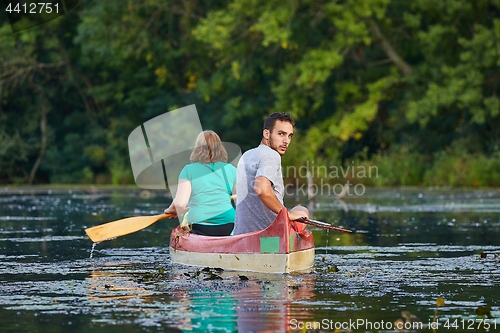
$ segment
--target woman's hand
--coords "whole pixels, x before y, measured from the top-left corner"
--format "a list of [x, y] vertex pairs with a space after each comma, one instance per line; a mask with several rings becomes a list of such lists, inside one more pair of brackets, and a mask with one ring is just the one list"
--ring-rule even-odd
[[177, 218], [178, 216], [176, 209], [174, 205], [172, 205], [168, 207], [168, 208], [164, 210], [164, 214], [166, 214], [171, 215], [167, 218]]
[[179, 182], [176, 196], [173, 200], [171, 204], [168, 208], [164, 210], [164, 214], [171, 214], [169, 218], [177, 218], [179, 213], [181, 214], [188, 210], [187, 206], [189, 202], [189, 200], [191, 193], [191, 184], [188, 180], [184, 179], [180, 179]]

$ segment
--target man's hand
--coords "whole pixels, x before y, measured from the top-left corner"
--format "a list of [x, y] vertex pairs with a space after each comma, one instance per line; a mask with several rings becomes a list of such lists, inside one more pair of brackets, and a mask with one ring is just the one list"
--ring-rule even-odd
[[295, 207], [288, 211], [288, 213], [289, 219], [293, 221], [302, 218], [309, 218], [309, 212], [307, 208], [303, 206], [295, 206]]

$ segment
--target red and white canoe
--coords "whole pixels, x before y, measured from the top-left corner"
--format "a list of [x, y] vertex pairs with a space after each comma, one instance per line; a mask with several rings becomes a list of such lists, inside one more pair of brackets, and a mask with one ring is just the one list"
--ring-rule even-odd
[[270, 273], [287, 273], [297, 271], [306, 271], [312, 268], [314, 260], [314, 241], [312, 232], [305, 229], [306, 225], [296, 222], [291, 222], [288, 218], [287, 210], [283, 208], [270, 226], [266, 229], [235, 236], [216, 237], [204, 236], [190, 233], [178, 226], [172, 231], [170, 239], [170, 257], [173, 262], [188, 265], [204, 267], [216, 267], [228, 270], [261, 272]]

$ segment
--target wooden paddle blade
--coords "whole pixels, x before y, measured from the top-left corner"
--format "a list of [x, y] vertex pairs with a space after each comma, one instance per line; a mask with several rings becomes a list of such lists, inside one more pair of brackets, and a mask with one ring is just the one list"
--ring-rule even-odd
[[172, 216], [168, 214], [159, 214], [161, 215], [149, 216], [141, 216], [131, 217], [103, 224], [85, 229], [86, 233], [91, 240], [96, 243], [115, 238], [139, 231], [147, 227], [160, 220]]
[[309, 219], [302, 218], [297, 220], [297, 221], [305, 224], [307, 224], [321, 228], [327, 229], [344, 232], [352, 233], [352, 230], [345, 229], [333, 226], [330, 224], [325, 222]]

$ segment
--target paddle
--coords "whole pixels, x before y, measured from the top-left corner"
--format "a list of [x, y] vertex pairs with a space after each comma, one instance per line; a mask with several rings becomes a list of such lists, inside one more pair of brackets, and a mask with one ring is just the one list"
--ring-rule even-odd
[[[311, 219], [306, 219], [302, 218], [295, 221], [299, 221], [298, 222], [314, 226], [321, 228], [339, 231], [344, 232], [352, 233], [352, 230], [345, 229], [333, 226], [331, 224], [324, 222]], [[231, 200], [235, 200], [237, 196], [236, 194], [232, 195], [231, 196]]]
[[309, 219], [301, 218], [297, 220], [295, 220], [301, 223], [307, 224], [321, 228], [351, 233], [353, 231], [351, 230], [345, 229], [333, 226], [330, 224], [325, 222]]
[[91, 240], [96, 243], [115, 238], [139, 231], [162, 219], [172, 216], [171, 214], [159, 214], [161, 215], [147, 216], [141, 216], [131, 217], [103, 224], [85, 229], [86, 233]]
[[[103, 224], [85, 229], [86, 233], [91, 240], [96, 243], [115, 238], [139, 231], [147, 227], [160, 220], [171, 216], [171, 214], [159, 214], [161, 215], [149, 216], [143, 216], [131, 217]], [[230, 200], [235, 200], [237, 195], [232, 195]]]

